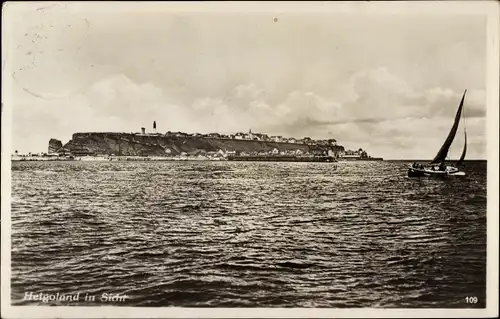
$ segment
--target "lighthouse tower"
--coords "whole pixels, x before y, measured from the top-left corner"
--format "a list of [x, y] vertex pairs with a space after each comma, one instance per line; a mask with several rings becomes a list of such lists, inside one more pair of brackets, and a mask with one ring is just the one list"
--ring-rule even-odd
[[156, 121], [153, 121], [153, 133], [156, 133]]

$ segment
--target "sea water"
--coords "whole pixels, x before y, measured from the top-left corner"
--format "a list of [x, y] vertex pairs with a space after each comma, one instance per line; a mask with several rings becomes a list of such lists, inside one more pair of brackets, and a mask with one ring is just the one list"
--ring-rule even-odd
[[11, 298], [14, 305], [48, 304], [59, 305], [81, 305], [215, 307], [485, 307], [486, 277], [486, 162], [466, 163], [466, 176], [442, 179], [406, 177], [408, 162], [378, 162], [298, 163], [232, 162], [76, 162], [12, 162], [12, 259]]

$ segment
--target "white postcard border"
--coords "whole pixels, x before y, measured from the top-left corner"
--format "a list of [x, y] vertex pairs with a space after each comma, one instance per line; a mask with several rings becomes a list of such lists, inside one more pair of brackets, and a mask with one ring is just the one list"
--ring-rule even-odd
[[321, 317], [366, 318], [386, 317], [391, 318], [420, 317], [424, 318], [451, 317], [498, 317], [498, 222], [499, 200], [498, 202], [499, 151], [498, 147], [499, 117], [499, 38], [500, 18], [498, 1], [449, 1], [349, 2], [219, 2], [172, 2], [167, 5], [160, 2], [117, 2], [113, 4], [108, 2], [66, 2], [71, 4], [71, 10], [161, 10], [175, 12], [271, 12], [275, 13], [294, 12], [305, 14], [309, 12], [330, 12], [350, 14], [400, 14], [404, 13], [419, 14], [481, 14], [487, 16], [487, 189], [487, 309], [376, 309], [367, 308], [353, 309], [281, 308], [185, 308], [171, 307], [157, 308], [135, 307], [88, 307], [10, 306], [10, 261], [11, 241], [10, 233], [11, 163], [10, 159], [12, 111], [11, 106], [11, 80], [9, 76], [8, 53], [8, 39], [9, 29], [15, 27], [8, 23], [9, 12], [25, 7], [49, 6], [60, 2], [32, 2], [28, 3], [16, 2], [4, 3], [2, 25], [2, 160], [1, 227], [2, 233], [1, 258], [1, 318], [133, 318], [137, 317], [158, 318], [162, 317], [177, 318], [255, 318], [259, 317], [276, 318], [317, 318]]

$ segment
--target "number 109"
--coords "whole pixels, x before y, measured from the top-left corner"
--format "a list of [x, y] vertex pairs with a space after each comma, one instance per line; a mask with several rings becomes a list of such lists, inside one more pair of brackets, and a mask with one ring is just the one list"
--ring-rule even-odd
[[465, 299], [466, 303], [471, 304], [476, 304], [478, 302], [478, 298], [474, 296], [470, 297], [469, 296], [465, 297]]

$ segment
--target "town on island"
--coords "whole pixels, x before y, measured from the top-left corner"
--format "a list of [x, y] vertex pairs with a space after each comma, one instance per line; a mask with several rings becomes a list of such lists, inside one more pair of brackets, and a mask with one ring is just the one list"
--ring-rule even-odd
[[21, 154], [17, 151], [11, 156], [13, 161], [89, 160], [100, 160], [109, 161], [118, 160], [135, 161], [187, 160], [267, 161], [316, 162], [334, 162], [344, 160], [383, 160], [369, 156], [367, 152], [361, 148], [357, 150], [347, 150], [334, 139], [322, 139], [318, 140], [307, 137], [300, 138], [288, 137], [252, 132], [251, 128], [247, 133], [238, 132], [233, 134], [211, 133], [204, 134], [200, 133], [170, 132], [160, 133], [156, 131], [156, 121], [153, 121], [153, 132], [146, 132], [146, 128], [142, 127], [140, 132], [125, 133], [109, 132], [98, 132], [74, 133], [71, 140], [64, 145], [61, 141], [53, 138], [49, 141], [48, 152]]

